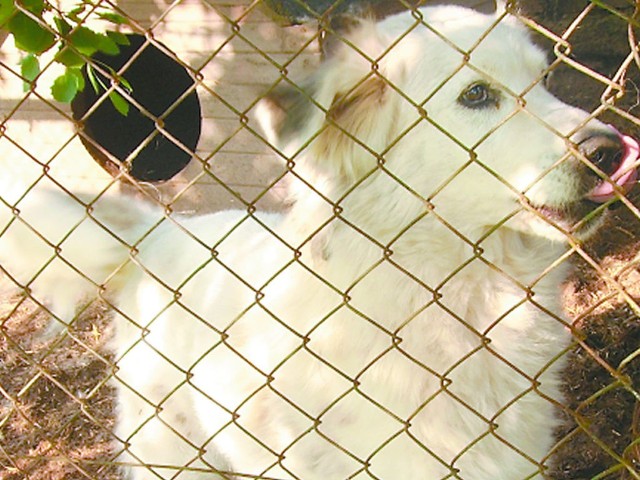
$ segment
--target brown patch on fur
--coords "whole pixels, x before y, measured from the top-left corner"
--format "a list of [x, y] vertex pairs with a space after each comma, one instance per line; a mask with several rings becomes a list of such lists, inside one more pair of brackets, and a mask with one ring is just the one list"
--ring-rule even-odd
[[335, 96], [331, 106], [327, 112], [324, 129], [318, 136], [314, 144], [314, 154], [319, 157], [329, 158], [334, 162], [338, 162], [340, 173], [352, 179], [360, 178], [374, 167], [379, 159], [380, 151], [386, 147], [388, 133], [378, 128], [381, 115], [387, 115], [389, 97], [388, 92], [389, 87], [385, 79], [376, 74], [372, 74], [347, 93], [340, 93]]
[[[341, 119], [346, 120], [346, 117], [350, 112], [352, 117], [356, 112], [361, 113], [365, 113], [374, 103], [382, 103], [387, 88], [387, 84], [382, 77], [375, 75], [371, 75], [348, 93], [336, 95], [326, 117], [339, 123]], [[348, 120], [347, 125], [352, 124]], [[360, 112], [363, 108], [365, 112]]]

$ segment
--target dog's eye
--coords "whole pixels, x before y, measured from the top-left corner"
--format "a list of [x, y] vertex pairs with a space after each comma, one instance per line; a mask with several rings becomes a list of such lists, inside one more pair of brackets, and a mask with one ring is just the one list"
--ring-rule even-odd
[[494, 91], [485, 83], [480, 82], [473, 84], [463, 91], [458, 100], [465, 107], [476, 109], [493, 106], [497, 106], [497, 97]]

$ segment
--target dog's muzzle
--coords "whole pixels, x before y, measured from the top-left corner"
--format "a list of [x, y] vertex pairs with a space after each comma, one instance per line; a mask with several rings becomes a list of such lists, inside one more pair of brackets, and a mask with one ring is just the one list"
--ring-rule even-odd
[[578, 143], [580, 153], [595, 167], [608, 177], [604, 179], [594, 171], [592, 175], [597, 176], [597, 184], [585, 195], [588, 200], [598, 203], [604, 203], [616, 197], [618, 192], [625, 194], [629, 192], [632, 187], [636, 182], [638, 177], [637, 166], [638, 157], [640, 153], [640, 145], [631, 137], [621, 134], [612, 128], [612, 133], [591, 135]]

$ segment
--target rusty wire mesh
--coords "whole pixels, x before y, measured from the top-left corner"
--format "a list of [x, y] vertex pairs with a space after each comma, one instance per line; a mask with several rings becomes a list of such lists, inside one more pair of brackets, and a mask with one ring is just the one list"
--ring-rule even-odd
[[[282, 27], [265, 14], [263, 3], [238, 0], [179, 0], [171, 3], [101, 2], [129, 19], [128, 30], [145, 35], [150, 42], [191, 71], [203, 106], [203, 136], [188, 170], [163, 185], [142, 184], [129, 176], [126, 162], [114, 178], [91, 169], [93, 162], [78, 141], [84, 133], [65, 106], [55, 103], [41, 85], [22, 92], [16, 52], [4, 42], [0, 75], [3, 83], [0, 155], [25, 184], [23, 198], [48, 178], [82, 203], [90, 216], [94, 204], [115, 190], [163, 206], [165, 214], [145, 235], [127, 245], [133, 252], [159, 224], [175, 222], [174, 212], [200, 213], [234, 207], [246, 211], [246, 219], [261, 210], [285, 209], [286, 185], [293, 177], [323, 198], [325, 194], [297, 173], [295, 160], [269, 144], [250, 116], [260, 100], [282, 84], [296, 85], [301, 73], [316, 65], [329, 42], [349, 42], [328, 15], [296, 27]], [[49, 321], [48, 306], [30, 294], [29, 284], [18, 284], [5, 275], [0, 323], [0, 480], [35, 479], [121, 479], [117, 457], [128, 441], [114, 434], [114, 379], [119, 365], [108, 347], [114, 305], [102, 298], [102, 285], [96, 285], [97, 298], [84, 303], [66, 333], [52, 338], [41, 335]], [[614, 213], [616, 220], [586, 247], [570, 237], [577, 270], [563, 293], [574, 336], [564, 377], [565, 402], [557, 406], [565, 418], [550, 456], [556, 459], [548, 479], [640, 479], [640, 318], [637, 255], [640, 213], [632, 191]], [[607, 0], [600, 2], [511, 2], [508, 10], [533, 31], [551, 54], [550, 68], [538, 79], [564, 98], [625, 131], [640, 133], [637, 111], [640, 62], [636, 29], [639, 14], [633, 2]], [[406, 276], [412, 273], [393, 261], [394, 243], [420, 218], [416, 218], [391, 238], [377, 239], [345, 218], [341, 219], [386, 254], [343, 291], [310, 271], [322, 288], [332, 289], [357, 316], [380, 328], [365, 312], [348, 305], [349, 292], [381, 264], [392, 264]], [[341, 201], [363, 184], [372, 173], [385, 168], [383, 154], [362, 145], [378, 162], [332, 205], [334, 218], [341, 217]], [[283, 244], [292, 252], [290, 265], [295, 264], [301, 250], [328, 222], [316, 224], [312, 233], [299, 245]], [[196, 243], [214, 251], [240, 227], [241, 221], [212, 246], [189, 231], [183, 232]], [[421, 284], [433, 296], [421, 309], [439, 303], [438, 287]], [[170, 466], [171, 475], [204, 468], [187, 464]], [[404, 96], [420, 113], [429, 109], [429, 97], [420, 103]], [[410, 10], [416, 6], [400, 2], [379, 10]], [[480, 242], [463, 238], [483, 261]], [[397, 342], [370, 360], [373, 364], [387, 353], [401, 348]], [[175, 430], [196, 451], [205, 446]], [[160, 404], [168, 402], [179, 386], [169, 386]], [[252, 440], [268, 450], [267, 440], [247, 431]], [[438, 217], [456, 235], [464, 237], [447, 219]], [[325, 366], [344, 377], [343, 371], [322, 359]], [[156, 117], [156, 130], [172, 138]], [[179, 305], [179, 288], [168, 286]], [[205, 324], [208, 320], [191, 311], [193, 318]], [[449, 273], [452, 278], [465, 268], [464, 264]], [[216, 330], [224, 344], [228, 331]], [[260, 305], [262, 292], [257, 289], [255, 305]], [[75, 196], [77, 191], [90, 192], [91, 197]], [[307, 339], [300, 337], [300, 349], [304, 351]], [[276, 465], [284, 452], [274, 452]], [[354, 386], [342, 395], [359, 390], [355, 380]], [[474, 148], [465, 148], [474, 162]], [[420, 196], [406, 184], [409, 195]], [[424, 213], [439, 216], [437, 208]], [[426, 112], [417, 122], [430, 120]], [[243, 275], [230, 271], [241, 283]], [[288, 326], [273, 313], [273, 320]], [[237, 421], [232, 410], [228, 422]], [[345, 132], [355, 144], [360, 140]], [[372, 75], [378, 75], [372, 59]], [[398, 331], [388, 333], [396, 341]], [[269, 389], [272, 377], [263, 381]], [[152, 143], [155, 132], [144, 141]], [[497, 126], [483, 137], [494, 135]], [[277, 273], [263, 282], [267, 286]], [[198, 274], [196, 269], [184, 283]], [[251, 475], [242, 478], [271, 478]], [[368, 471], [365, 461], [360, 473]]]

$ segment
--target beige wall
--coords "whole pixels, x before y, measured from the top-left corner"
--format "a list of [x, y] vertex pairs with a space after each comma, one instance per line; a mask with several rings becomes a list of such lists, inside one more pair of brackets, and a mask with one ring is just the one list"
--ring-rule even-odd
[[[233, 207], [244, 208], [243, 202], [220, 185], [220, 180], [250, 203], [284, 171], [283, 162], [258, 138], [240, 123], [239, 113], [247, 113], [251, 119], [252, 106], [280, 77], [280, 66], [286, 65], [287, 73], [294, 79], [317, 64], [319, 55], [315, 26], [280, 27], [262, 11], [261, 3], [244, 0], [184, 0], [174, 5], [165, 0], [120, 0], [118, 7], [135, 22], [138, 28], [151, 31], [155, 39], [164, 44], [184, 62], [203, 75], [198, 89], [203, 113], [202, 135], [196, 153], [196, 158], [185, 171], [164, 185], [148, 187], [148, 191], [166, 202], [172, 202], [178, 210], [207, 211]], [[48, 88], [60, 69], [54, 64], [46, 69], [34, 92], [25, 94], [20, 78], [10, 69], [16, 70], [20, 57], [11, 40], [6, 40], [0, 50], [0, 112], [5, 132], [0, 139], [0, 164], [5, 172], [9, 169], [27, 185], [37, 180], [43, 172], [40, 163], [50, 165], [50, 174], [71, 190], [92, 191], [107, 188], [116, 194], [119, 187], [112, 185], [112, 179], [91, 159], [75, 134], [68, 107], [52, 101]], [[259, 208], [279, 208], [286, 193], [286, 187], [282, 181], [276, 188], [270, 188], [258, 204]], [[458, 0], [474, 7], [494, 4], [489, 0]], [[198, 158], [208, 162], [212, 175], [205, 173]], [[248, 126], [260, 130], [252, 118]], [[235, 21], [240, 28], [235, 31], [232, 25]], [[92, 27], [101, 28], [100, 23], [92, 23]]]
[[[149, 0], [122, 0], [118, 6], [142, 28], [152, 31], [155, 39], [163, 43], [183, 61], [203, 75], [198, 89], [203, 111], [202, 135], [195, 154], [210, 164], [212, 173], [250, 202], [265, 189], [282, 170], [282, 164], [263, 142], [241, 124], [239, 113], [252, 114], [254, 104], [280, 77], [278, 65], [287, 65], [287, 71], [295, 75], [317, 64], [317, 42], [306, 45], [316, 32], [313, 26], [282, 28], [269, 19], [261, 9], [242, 0], [224, 0], [206, 3], [198, 0], [184, 0], [172, 8], [169, 3]], [[108, 187], [112, 180], [89, 156], [75, 134], [68, 107], [53, 101], [48, 90], [52, 80], [61, 70], [54, 65], [46, 69], [34, 92], [25, 94], [20, 78], [9, 69], [17, 69], [20, 56], [10, 39], [2, 44], [0, 74], [0, 113], [4, 127], [0, 143], [0, 163], [6, 175], [9, 168], [27, 185], [36, 180], [42, 173], [40, 162], [51, 167], [50, 174], [73, 190], [91, 191]], [[202, 164], [196, 158], [184, 172], [158, 189], [164, 201], [171, 201], [175, 195], [179, 196], [178, 209], [203, 211], [243, 205], [210, 175], [203, 173]], [[283, 194], [282, 189], [272, 189], [259, 204], [263, 208], [277, 208]], [[239, 30], [233, 31], [231, 22], [238, 20]], [[252, 118], [248, 127], [259, 129]]]

